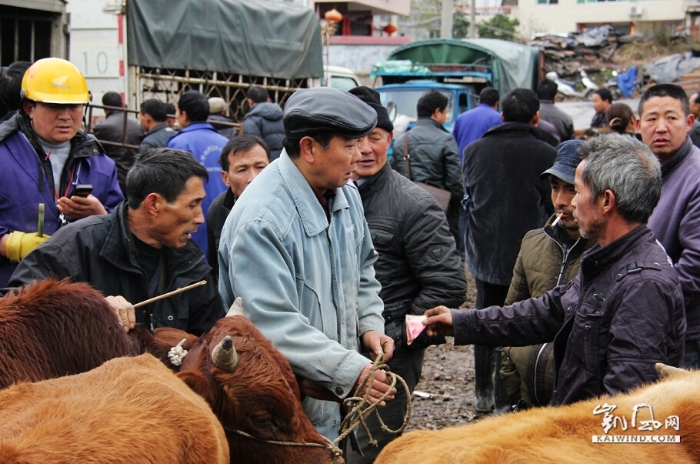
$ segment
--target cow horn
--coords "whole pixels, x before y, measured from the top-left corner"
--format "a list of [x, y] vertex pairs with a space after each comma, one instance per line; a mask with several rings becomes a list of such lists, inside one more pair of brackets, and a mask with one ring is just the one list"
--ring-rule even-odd
[[671, 366], [661, 363], [656, 363], [655, 366], [658, 373], [661, 379], [669, 378], [678, 374], [687, 374], [689, 371], [679, 368]]
[[231, 337], [227, 335], [220, 343], [215, 346], [212, 353], [212, 360], [214, 365], [218, 368], [230, 373], [234, 372], [238, 363], [238, 356], [232, 341]]
[[227, 313], [226, 317], [239, 315], [244, 317], [244, 307], [243, 300], [241, 297], [237, 297], [231, 306]]

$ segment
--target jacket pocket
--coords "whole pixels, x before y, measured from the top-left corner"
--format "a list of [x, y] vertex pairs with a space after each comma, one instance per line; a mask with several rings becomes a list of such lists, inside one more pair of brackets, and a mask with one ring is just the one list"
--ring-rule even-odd
[[601, 346], [607, 346], [607, 343], [603, 340], [601, 335], [602, 315], [598, 314], [579, 314], [577, 318], [578, 320], [576, 325], [579, 329], [583, 347], [583, 368], [595, 376], [597, 376], [600, 370], [601, 352]]

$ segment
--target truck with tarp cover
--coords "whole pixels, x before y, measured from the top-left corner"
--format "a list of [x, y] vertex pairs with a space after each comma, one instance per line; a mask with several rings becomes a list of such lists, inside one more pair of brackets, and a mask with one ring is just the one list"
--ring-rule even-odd
[[[515, 88], [535, 88], [539, 78], [540, 52], [537, 48], [512, 42], [495, 39], [430, 39], [415, 42], [399, 47], [391, 53], [386, 61], [376, 65], [370, 75], [374, 80], [374, 86], [381, 96], [382, 102], [394, 118], [395, 132], [402, 133], [416, 118], [416, 104], [420, 97], [429, 90], [437, 90], [448, 97], [448, 114], [445, 126], [450, 131], [459, 114], [476, 107], [479, 93], [486, 86], [496, 87], [502, 95]], [[382, 84], [377, 86], [379, 78]]]
[[209, 97], [220, 97], [229, 103], [230, 116], [239, 123], [247, 111], [246, 91], [252, 84], [267, 88], [271, 101], [283, 104], [296, 89], [312, 86], [314, 81], [323, 78], [322, 43], [319, 21], [313, 10], [289, 3], [255, 2], [240, 0], [127, 0], [126, 5], [126, 59], [128, 66], [128, 107], [138, 108], [141, 102], [150, 98], [158, 98], [165, 102], [175, 103], [185, 90], [197, 90]]

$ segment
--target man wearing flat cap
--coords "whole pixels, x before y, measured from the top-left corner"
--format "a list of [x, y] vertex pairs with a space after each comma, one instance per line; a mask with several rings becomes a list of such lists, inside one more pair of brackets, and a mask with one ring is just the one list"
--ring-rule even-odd
[[[357, 189], [350, 180], [360, 158], [359, 139], [371, 133], [377, 122], [377, 113], [356, 97], [333, 87], [297, 90], [287, 101], [284, 112], [285, 142], [281, 155], [255, 178], [235, 204], [222, 230], [218, 256], [220, 269], [219, 290], [227, 306], [237, 297], [243, 297], [246, 315], [284, 355], [299, 378], [305, 412], [319, 432], [331, 440], [337, 437], [341, 419], [340, 399], [353, 394], [373, 363], [358, 351], [364, 351], [373, 359], [382, 352], [386, 361], [392, 357], [394, 341], [384, 334], [383, 303], [379, 297], [380, 285], [375, 277], [373, 265], [377, 259]], [[371, 397], [374, 401], [388, 391], [393, 396], [384, 371], [378, 370], [371, 386]]]
[[[357, 184], [374, 245], [379, 255], [375, 268], [377, 278], [381, 285], [380, 297], [384, 303], [385, 333], [393, 338], [395, 345], [394, 355], [388, 364], [391, 371], [401, 376], [407, 382], [410, 393], [399, 387], [395, 399], [379, 410], [382, 421], [392, 430], [398, 430], [403, 423], [410, 396], [420, 378], [425, 349], [432, 342], [422, 334], [408, 345], [406, 327], [406, 315], [420, 315], [434, 306], [451, 302], [448, 306], [458, 307], [465, 301], [467, 286], [465, 273], [444, 213], [436, 199], [425, 190], [394, 170], [387, 161], [387, 152], [392, 140], [393, 125], [375, 90], [362, 86], [349, 90], [376, 111], [378, 119], [377, 127], [359, 143], [361, 156], [353, 176]], [[364, 429], [360, 427], [357, 431], [358, 441], [364, 456], [352, 450], [346, 450], [347, 464], [372, 463], [379, 453], [396, 435], [384, 430], [374, 414], [366, 419], [371, 434], [379, 446], [372, 446]]]

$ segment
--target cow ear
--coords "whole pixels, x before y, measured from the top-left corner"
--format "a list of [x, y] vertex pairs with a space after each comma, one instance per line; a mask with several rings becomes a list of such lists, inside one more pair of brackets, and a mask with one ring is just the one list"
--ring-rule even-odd
[[658, 373], [661, 379], [665, 379], [679, 375], [685, 375], [689, 373], [689, 371], [675, 367], [663, 364], [664, 363], [656, 363], [655, 366]]
[[214, 405], [214, 393], [210, 383], [204, 374], [195, 370], [187, 370], [177, 373], [176, 376], [182, 380], [193, 391], [204, 398], [210, 405]]

